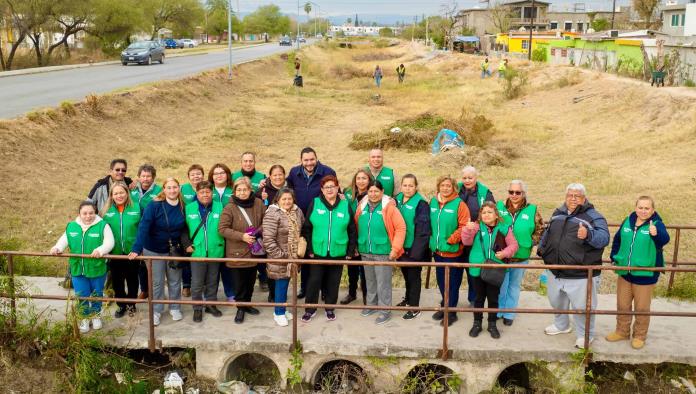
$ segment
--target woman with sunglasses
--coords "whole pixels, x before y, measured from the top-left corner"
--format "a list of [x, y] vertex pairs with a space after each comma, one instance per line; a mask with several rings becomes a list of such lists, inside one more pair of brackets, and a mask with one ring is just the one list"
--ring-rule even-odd
[[[527, 264], [533, 246], [539, 242], [544, 228], [543, 219], [536, 205], [530, 204], [527, 200], [527, 188], [525, 183], [520, 180], [512, 180], [508, 188], [508, 197], [505, 202], [498, 201], [497, 208], [499, 215], [505, 224], [511, 227], [519, 248], [509, 261], [510, 264]], [[513, 309], [517, 307], [519, 301], [521, 285], [525, 269], [508, 269], [501, 287], [499, 297], [499, 309]], [[497, 313], [497, 318], [503, 318], [503, 324], [510, 327], [514, 322], [515, 312]]]

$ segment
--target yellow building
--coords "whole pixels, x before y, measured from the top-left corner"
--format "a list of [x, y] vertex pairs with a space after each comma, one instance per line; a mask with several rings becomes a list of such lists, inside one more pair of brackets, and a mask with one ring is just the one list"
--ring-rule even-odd
[[[496, 34], [496, 46], [499, 50], [503, 50], [510, 53], [528, 53], [529, 49], [529, 32], [525, 31], [510, 31], [512, 32]], [[572, 39], [578, 37], [578, 33], [555, 31], [546, 31], [538, 32], [534, 31], [532, 35], [532, 50], [537, 49], [537, 43], [547, 43], [551, 40], [566, 39]]]

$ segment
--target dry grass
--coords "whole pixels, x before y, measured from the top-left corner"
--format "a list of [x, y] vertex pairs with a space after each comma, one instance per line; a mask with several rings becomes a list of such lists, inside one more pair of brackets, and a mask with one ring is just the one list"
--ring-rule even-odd
[[[385, 162], [401, 174], [412, 172], [418, 175], [423, 193], [431, 195], [435, 178], [445, 172], [456, 174], [459, 166], [472, 163], [480, 167], [482, 179], [498, 198], [503, 198], [509, 179], [520, 178], [529, 184], [531, 200], [538, 205], [546, 218], [562, 200], [566, 184], [580, 180], [588, 187], [589, 198], [611, 222], [619, 222], [632, 208], [635, 197], [644, 193], [656, 197], [658, 210], [667, 223], [693, 224], [694, 200], [685, 195], [694, 188], [696, 139], [696, 98], [600, 75], [584, 74], [578, 83], [548, 90], [542, 87], [563, 77], [566, 68], [549, 68], [513, 61], [514, 66], [530, 73], [528, 94], [515, 100], [502, 100], [502, 88], [496, 79], [479, 80], [477, 57], [465, 55], [431, 55], [420, 47], [405, 44], [395, 48], [377, 49], [365, 45], [349, 50], [323, 49], [312, 45], [299, 54], [308, 66], [304, 89], [293, 89], [285, 60], [275, 57], [241, 66], [232, 81], [226, 80], [224, 72], [215, 71], [182, 81], [157, 83], [125, 93], [104, 96], [74, 106], [75, 115], [37, 116], [36, 122], [24, 119], [0, 122], [0, 159], [4, 163], [0, 186], [4, 191], [0, 206], [0, 238], [18, 238], [28, 250], [47, 250], [74, 215], [76, 206], [97, 179], [105, 175], [110, 158], [123, 157], [129, 159], [130, 176], [143, 161], [157, 165], [159, 180], [171, 175], [183, 180], [189, 163], [201, 163], [205, 168], [221, 160], [236, 169], [242, 151], [256, 150], [260, 167], [265, 173], [271, 164], [297, 165], [300, 148], [310, 144], [318, 151], [320, 160], [337, 170], [342, 186], [347, 185], [354, 171], [366, 162], [367, 149], [353, 150], [348, 147], [355, 133], [379, 131], [427, 112], [458, 121], [465, 107], [467, 120], [482, 116], [492, 124], [485, 150], [471, 148], [463, 155], [447, 154], [434, 160], [427, 149], [412, 152], [388, 150]], [[351, 65], [364, 75], [373, 69], [373, 63], [353, 64], [352, 57], [381, 51], [404, 54], [380, 65], [388, 71], [405, 62], [407, 69], [407, 82], [400, 86], [388, 73], [379, 92], [369, 78], [338, 78], [332, 72], [337, 65]], [[696, 235], [683, 234], [680, 259], [696, 261]], [[370, 104], [375, 93], [380, 93], [381, 105]]]

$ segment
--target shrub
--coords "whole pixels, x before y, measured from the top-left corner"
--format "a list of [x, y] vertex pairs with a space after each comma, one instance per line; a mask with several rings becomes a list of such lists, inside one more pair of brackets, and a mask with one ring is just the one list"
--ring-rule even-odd
[[330, 69], [331, 76], [332, 76], [338, 79], [368, 78], [372, 76], [372, 74], [369, 70], [356, 67], [350, 64], [337, 64]]
[[531, 57], [533, 61], [540, 62], [546, 62], [547, 60], [547, 52], [545, 48], [540, 47], [538, 48], [537, 48], [532, 51], [532, 55]]
[[572, 70], [571, 72], [567, 73], [559, 79], [556, 83], [559, 88], [576, 85], [580, 83], [582, 80], [580, 72], [577, 70]]
[[42, 117], [40, 112], [36, 111], [31, 111], [26, 114], [26, 118], [30, 121], [35, 123], [41, 121]]
[[64, 101], [60, 103], [60, 108], [62, 112], [66, 115], [71, 116], [76, 114], [76, 112], [75, 107], [73, 103], [69, 101]]
[[54, 121], [58, 119], [59, 115], [57, 111], [53, 109], [49, 109], [45, 111], [45, 114], [49, 119], [54, 120]]
[[515, 69], [508, 67], [505, 73], [502, 81], [503, 85], [503, 94], [505, 98], [509, 100], [514, 99], [522, 95], [525, 87], [528, 82], [528, 77], [527, 72]]
[[91, 113], [94, 114], [100, 114], [102, 111], [102, 103], [100, 97], [94, 94], [89, 94], [91, 95], [86, 96], [85, 102], [86, 106]]
[[684, 83], [684, 86], [687, 87], [696, 87], [696, 82], [690, 79], [686, 79]]

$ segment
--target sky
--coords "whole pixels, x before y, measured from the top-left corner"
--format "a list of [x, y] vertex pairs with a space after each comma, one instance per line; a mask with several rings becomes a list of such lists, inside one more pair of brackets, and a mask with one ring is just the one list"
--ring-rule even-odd
[[[438, 15], [441, 4], [452, 0], [311, 0], [319, 5], [318, 13], [325, 16], [354, 15], [355, 13], [367, 15], [402, 15], [406, 16], [419, 15]], [[274, 4], [278, 5], [285, 14], [297, 13], [297, 0], [232, 0], [232, 8], [237, 10], [237, 3], [242, 14], [255, 10], [259, 5]], [[612, 0], [577, 0], [573, 1], [563, 0], [545, 0], [557, 9], [563, 9], [567, 7], [572, 7], [574, 3], [584, 3], [587, 10], [611, 10]], [[459, 8], [471, 8], [477, 6], [485, 7], [485, 3], [481, 3], [477, 0], [455, 0]], [[631, 0], [616, 0], [617, 5], [627, 5]], [[299, 0], [301, 8], [308, 0]]]

